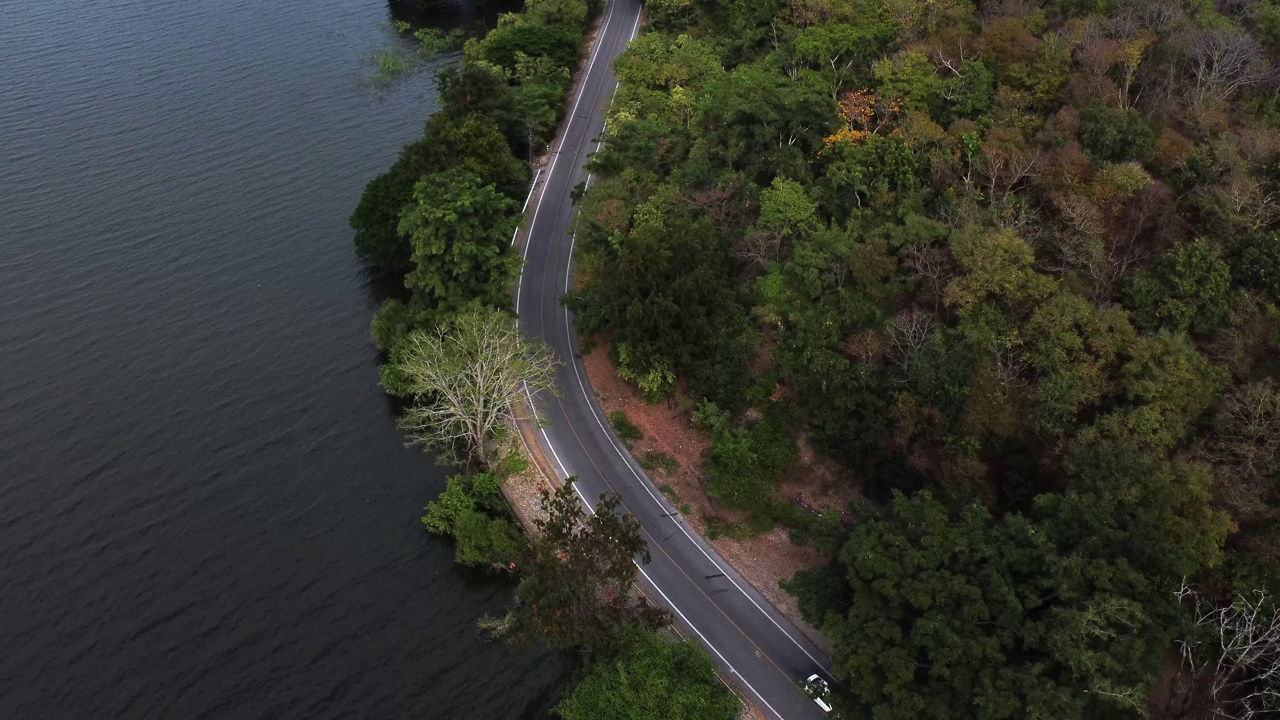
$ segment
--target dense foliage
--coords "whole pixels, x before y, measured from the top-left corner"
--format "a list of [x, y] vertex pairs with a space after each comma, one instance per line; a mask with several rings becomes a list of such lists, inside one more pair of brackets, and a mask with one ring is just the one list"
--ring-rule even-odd
[[445, 492], [436, 500], [429, 503], [422, 521], [433, 533], [452, 536], [456, 544], [455, 561], [468, 566], [505, 568], [514, 562], [522, 545], [522, 538], [514, 523], [509, 519], [507, 507], [500, 488], [501, 478], [492, 471], [471, 475], [455, 475], [449, 478]]
[[413, 329], [433, 329], [464, 308], [478, 304], [505, 310], [510, 303], [510, 287], [519, 269], [519, 259], [509, 246], [531, 175], [529, 161], [547, 143], [565, 109], [567, 93], [590, 17], [598, 10], [598, 0], [530, 0], [522, 13], [504, 15], [495, 30], [466, 42], [461, 63], [442, 69], [437, 79], [441, 107], [426, 123], [424, 136], [406, 145], [393, 167], [369, 182], [351, 218], [357, 251], [376, 268], [403, 275], [407, 296], [387, 300], [371, 326], [376, 345], [389, 352]]
[[629, 625], [613, 649], [590, 663], [572, 690], [556, 708], [563, 720], [734, 720], [741, 713], [741, 704], [716, 676], [716, 669], [709, 655], [688, 641], [674, 639], [643, 625]]
[[637, 561], [649, 562], [648, 549], [635, 516], [622, 513], [617, 495], [601, 496], [594, 512], [587, 516], [573, 488], [574, 478], [570, 478], [542, 501], [544, 517], [536, 521], [537, 530], [532, 536], [521, 566], [520, 603], [514, 612], [515, 632], [542, 637], [551, 647], [596, 651], [610, 647], [627, 622], [660, 618], [641, 598], [636, 587]]
[[705, 489], [725, 506], [785, 521], [773, 488], [796, 461], [796, 437], [836, 462], [875, 504], [835, 543], [831, 567], [800, 576], [791, 584], [806, 612], [834, 641], [846, 706], [885, 717], [1139, 717], [1189, 616], [1174, 594], [1184, 576], [1240, 593], [1280, 588], [1280, 394], [1273, 379], [1280, 356], [1280, 99], [1280, 6], [1273, 2], [1009, 0], [650, 0], [650, 27], [615, 65], [621, 84], [578, 216], [579, 289], [569, 297], [584, 332], [608, 331], [618, 372], [653, 399], [683, 392], [713, 439]]

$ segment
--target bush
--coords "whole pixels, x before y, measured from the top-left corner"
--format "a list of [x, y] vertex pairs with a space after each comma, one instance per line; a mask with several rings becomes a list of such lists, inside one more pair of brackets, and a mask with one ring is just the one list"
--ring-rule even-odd
[[655, 353], [637, 352], [629, 343], [621, 342], [614, 345], [617, 356], [617, 369], [619, 376], [638, 387], [646, 401], [650, 403], [659, 402], [674, 390], [676, 378], [675, 373], [668, 361]]
[[771, 403], [765, 407], [762, 419], [749, 429], [752, 441], [761, 469], [775, 481], [780, 479], [798, 459], [798, 452], [792, 432], [797, 420], [795, 408], [783, 403]]
[[728, 429], [731, 419], [730, 413], [719, 408], [714, 401], [704, 400], [693, 413], [692, 420], [696, 426], [714, 433], [719, 433]]
[[797, 451], [791, 431], [795, 421], [795, 409], [780, 403], [770, 403], [765, 409], [763, 418], [748, 429], [730, 429], [719, 432], [714, 440], [707, 468], [707, 492], [730, 508], [754, 513], [767, 526], [773, 522], [774, 515], [770, 510], [770, 496], [775, 484], [796, 461]]
[[506, 566], [516, 559], [522, 538], [514, 524], [506, 519], [492, 517], [475, 510], [467, 510], [458, 515], [454, 521], [452, 533], [456, 543], [455, 560], [458, 564], [480, 567], [489, 566]]
[[690, 642], [665, 636], [649, 627], [632, 624], [624, 630], [614, 650], [590, 663], [573, 689], [556, 709], [563, 720], [735, 720], [742, 709], [738, 699], [720, 682], [710, 655]]
[[501, 493], [501, 480], [491, 472], [473, 475], [455, 475], [448, 479], [446, 489], [436, 501], [428, 503], [423, 521], [432, 533], [451, 535], [456, 541], [455, 559], [459, 564], [471, 566], [506, 566], [516, 559], [522, 538], [518, 530], [506, 516], [506, 505]]
[[609, 420], [620, 438], [626, 443], [641, 440], [644, 436], [643, 432], [639, 427], [632, 423], [624, 411], [614, 411], [609, 414]]
[[642, 468], [650, 472], [659, 471], [668, 476], [674, 475], [679, 470], [679, 462], [673, 457], [665, 453], [657, 451], [651, 451], [646, 453], [644, 457], [640, 462]]
[[732, 509], [751, 511], [763, 508], [773, 488], [772, 482], [762, 471], [750, 434], [741, 428], [719, 434], [715, 439], [707, 466], [706, 492]]

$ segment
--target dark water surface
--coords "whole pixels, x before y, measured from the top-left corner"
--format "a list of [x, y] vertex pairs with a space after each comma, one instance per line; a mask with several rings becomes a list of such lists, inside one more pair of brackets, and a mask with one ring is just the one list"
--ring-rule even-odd
[[[433, 103], [427, 76], [379, 99], [361, 88], [362, 59], [388, 40], [386, 0], [227, 0], [213, 3], [146, 0], [3, 0], [0, 4], [0, 718], [532, 718], [553, 701], [567, 666], [540, 650], [515, 654], [477, 638], [473, 621], [509, 602], [511, 585], [456, 569], [450, 545], [424, 534], [419, 510], [443, 485], [444, 473], [401, 443], [390, 405], [380, 391], [367, 330], [374, 303], [369, 280], [353, 255], [346, 220], [362, 188], [420, 128]], [[458, 23], [467, 9], [448, 4], [421, 12]]]

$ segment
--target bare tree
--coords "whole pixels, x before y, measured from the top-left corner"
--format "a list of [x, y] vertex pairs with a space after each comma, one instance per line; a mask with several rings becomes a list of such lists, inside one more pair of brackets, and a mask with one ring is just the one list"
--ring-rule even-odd
[[992, 344], [990, 348], [995, 360], [996, 375], [1006, 388], [1016, 383], [1022, 374], [1026, 364], [1016, 341], [1002, 339]]
[[1102, 301], [1111, 297], [1119, 280], [1147, 259], [1148, 249], [1142, 241], [1142, 233], [1147, 228], [1149, 215], [1160, 209], [1153, 207], [1152, 194], [1142, 193], [1131, 207], [1131, 222], [1119, 222], [1119, 213], [1109, 214], [1094, 201], [1069, 192], [1057, 194], [1052, 198], [1070, 232], [1058, 240], [1057, 249], [1065, 266], [1081, 270], [1093, 283], [1093, 300]]
[[1265, 83], [1274, 79], [1274, 69], [1266, 55], [1265, 49], [1250, 35], [1240, 30], [1224, 28], [1206, 28], [1192, 33], [1187, 40], [1187, 52], [1195, 82], [1196, 97], [1203, 98], [1212, 94], [1224, 100], [1240, 89]]
[[893, 320], [889, 322], [888, 327], [893, 347], [890, 356], [891, 360], [900, 370], [905, 379], [911, 376], [911, 367], [915, 358], [925, 347], [937, 327], [932, 314], [922, 311], [915, 307], [900, 310]]
[[1223, 607], [1215, 604], [1184, 582], [1176, 594], [1181, 601], [1191, 604], [1197, 626], [1205, 631], [1206, 639], [1187, 639], [1179, 642], [1185, 672], [1191, 673], [1193, 690], [1206, 694], [1212, 705], [1212, 717], [1228, 720], [1254, 720], [1280, 716], [1280, 613], [1263, 591], [1255, 591], [1253, 599], [1239, 594], [1230, 605]]
[[935, 303], [940, 303], [946, 286], [956, 273], [955, 262], [946, 248], [940, 247], [925, 243], [917, 243], [910, 246], [907, 252], [906, 265], [917, 275], [929, 283], [930, 292]]
[[1216, 186], [1207, 191], [1210, 198], [1224, 209], [1220, 222], [1227, 232], [1250, 231], [1257, 232], [1269, 227], [1280, 217], [1280, 193], [1269, 190], [1268, 186], [1252, 175], [1240, 173], [1224, 185]]
[[973, 166], [973, 174], [983, 185], [983, 192], [988, 199], [995, 199], [1011, 194], [1026, 180], [1041, 157], [1039, 148], [1029, 147], [1019, 131], [996, 127], [989, 133]]
[[1217, 493], [1238, 518], [1264, 515], [1270, 510], [1266, 498], [1269, 483], [1267, 479], [1280, 465], [1280, 387], [1269, 377], [1257, 382], [1235, 387], [1225, 397], [1213, 421], [1213, 434], [1202, 446], [1201, 453], [1214, 464], [1217, 480]]
[[738, 242], [733, 249], [734, 256], [746, 262], [752, 269], [764, 269], [772, 262], [778, 262], [781, 258], [784, 236], [780, 229], [751, 228], [742, 233]]
[[393, 372], [400, 373], [413, 400], [402, 421], [402, 428], [418, 443], [486, 464], [485, 442], [493, 432], [507, 422], [525, 419], [522, 400], [530, 394], [554, 390], [554, 357], [545, 345], [526, 340], [513, 317], [496, 310], [484, 308], [461, 313], [447, 328], [442, 327], [431, 333], [416, 330], [393, 356]]

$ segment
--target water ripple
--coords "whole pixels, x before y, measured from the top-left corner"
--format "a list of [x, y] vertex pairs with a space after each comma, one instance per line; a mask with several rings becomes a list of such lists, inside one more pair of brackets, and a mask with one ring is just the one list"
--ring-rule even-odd
[[[153, 0], [11, 0], [0, 29], [0, 176], [0, 588], [0, 718], [532, 718], [553, 703], [567, 664], [536, 649], [516, 655], [476, 637], [474, 619], [509, 603], [511, 585], [455, 568], [450, 545], [425, 534], [416, 518], [444, 481], [442, 472], [402, 445], [389, 404], [377, 389], [376, 354], [366, 339], [374, 301], [350, 248], [346, 217], [365, 181], [388, 165], [430, 111], [427, 79], [377, 100], [357, 87], [362, 62], [387, 36], [388, 5], [380, 0], [188, 3]], [[461, 18], [462, 3], [419, 3], [429, 19]]]

